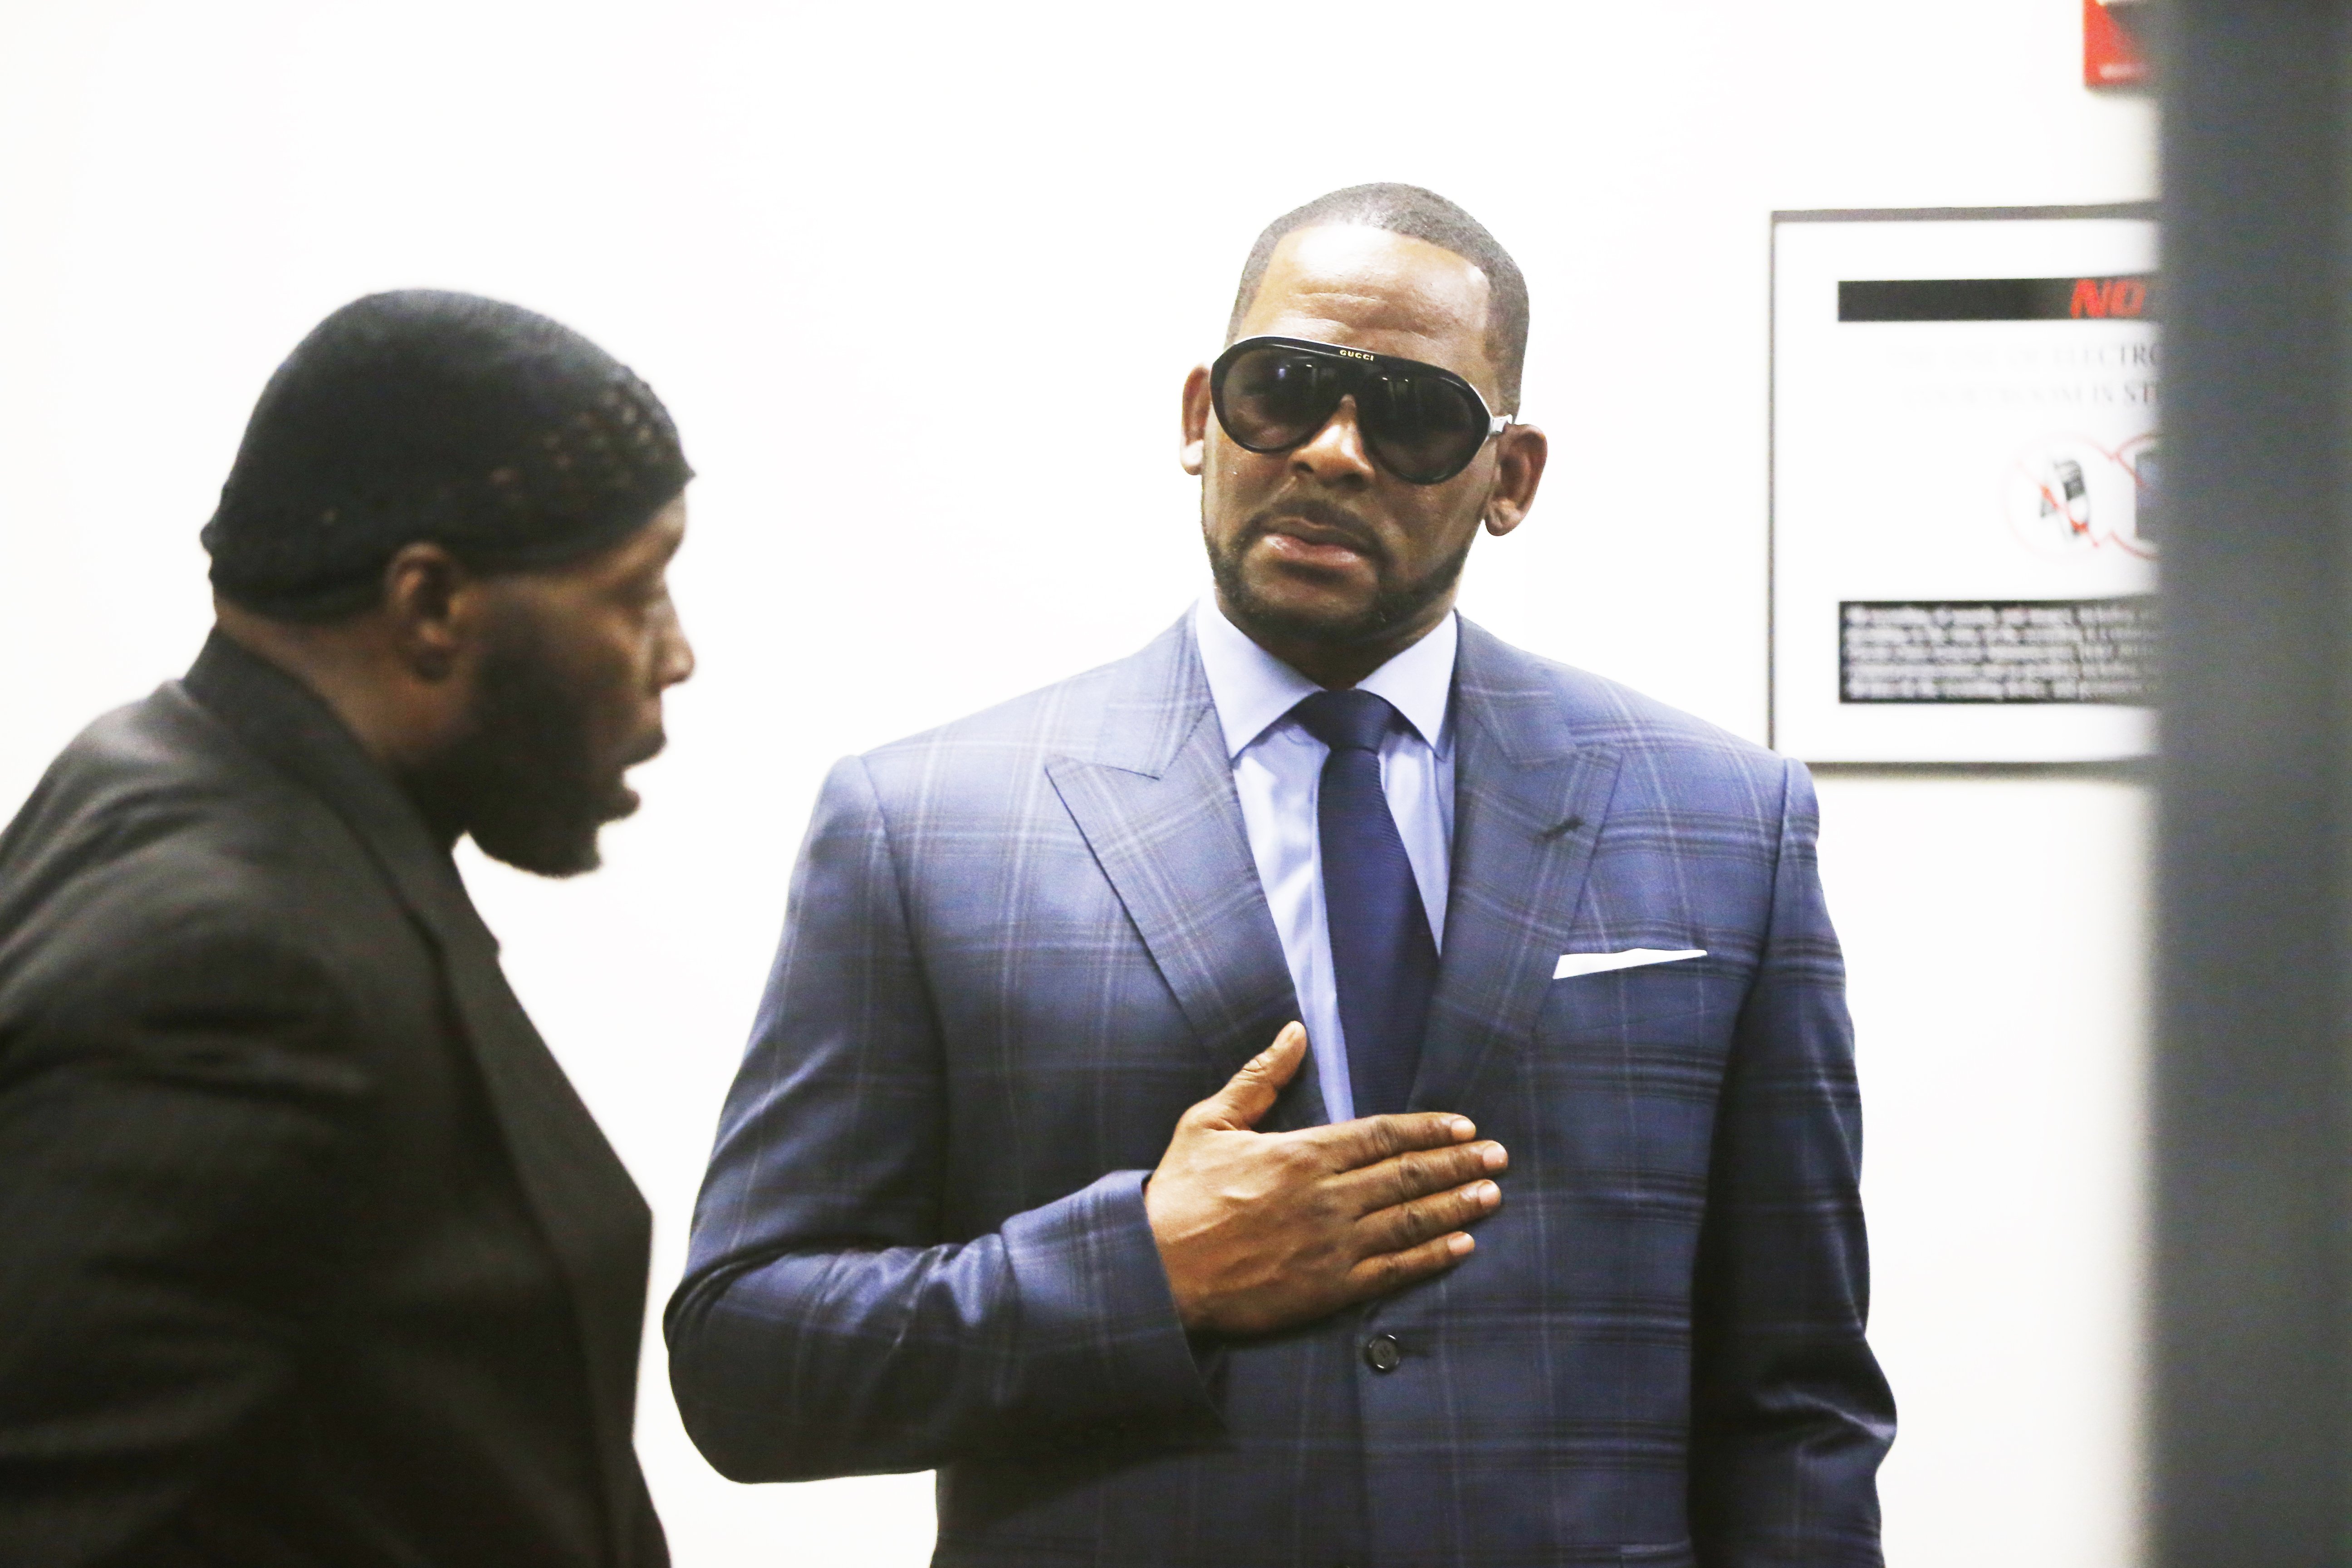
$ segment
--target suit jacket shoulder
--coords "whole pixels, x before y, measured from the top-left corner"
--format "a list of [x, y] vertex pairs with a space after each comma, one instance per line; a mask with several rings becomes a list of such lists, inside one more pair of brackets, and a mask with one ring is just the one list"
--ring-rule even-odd
[[1653, 757], [1686, 785], [1711, 780], [1770, 778], [1776, 786], [1788, 761], [1762, 746], [1612, 679], [1517, 648], [1465, 619], [1462, 623], [1462, 652], [1457, 661], [1456, 695], [1465, 711], [1487, 714], [1500, 740], [1516, 729], [1524, 746], [1534, 706], [1549, 706], [1558, 712], [1571, 742]]
[[[0, 842], [0, 1005], [38, 1004], [50, 1016], [68, 1007], [116, 1008], [178, 975], [177, 985], [334, 999], [338, 989], [334, 934], [350, 927], [351, 899], [374, 893], [364, 859], [321, 802], [260, 763], [175, 684], [94, 722], [58, 757]], [[12, 1021], [0, 1010], [0, 1037]]]
[[[1169, 772], [1199, 724], [1213, 721], [1213, 702], [1193, 644], [1189, 615], [1131, 656], [867, 752], [859, 759], [889, 821], [1028, 817], [1043, 804], [1036, 793], [1045, 764], [1070, 758], [1156, 778]], [[1524, 766], [1563, 761], [1580, 750], [1612, 768], [1628, 795], [1777, 821], [1789, 804], [1810, 806], [1810, 783], [1801, 764], [1614, 680], [1517, 648], [1465, 617], [1454, 676], [1454, 721], [1480, 730], [1482, 742], [1460, 753], [1475, 772], [1498, 761]], [[1475, 788], [1478, 780], [1465, 774], [1460, 788]]]
[[1165, 767], [1183, 735], [1206, 710], [1211, 698], [1194, 650], [1188, 616], [1132, 655], [866, 753], [863, 760], [877, 780], [925, 780], [937, 788], [966, 784], [1012, 764], [1069, 756], [1155, 773]]
[[[1138, 731], [1191, 720], [1211, 697], [1195, 652], [1188, 615], [1134, 654], [866, 752], [864, 759], [877, 769], [898, 769], [918, 759], [955, 752], [972, 762], [987, 755], [1062, 755], [1145, 764], [1164, 760], [1134, 742]], [[1607, 678], [1520, 649], [1464, 617], [1455, 676], [1456, 698], [1471, 709], [1496, 709], [1497, 724], [1507, 726], [1514, 709], [1539, 706], [1558, 713], [1577, 742], [1654, 748], [1722, 759], [1723, 765], [1778, 771], [1782, 759], [1760, 745]]]

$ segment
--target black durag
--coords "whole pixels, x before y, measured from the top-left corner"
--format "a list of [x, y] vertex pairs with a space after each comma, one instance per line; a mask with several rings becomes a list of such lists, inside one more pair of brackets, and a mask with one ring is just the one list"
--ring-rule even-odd
[[317, 621], [348, 615], [374, 602], [387, 562], [410, 542], [436, 542], [477, 571], [530, 570], [587, 556], [626, 539], [680, 493], [691, 475], [668, 414], [642, 380], [584, 337], [551, 320], [513, 305], [458, 292], [404, 290], [367, 296], [334, 311], [307, 336], [271, 377], [253, 413], [216, 511], [202, 533], [215, 587], [234, 604], [274, 618]]

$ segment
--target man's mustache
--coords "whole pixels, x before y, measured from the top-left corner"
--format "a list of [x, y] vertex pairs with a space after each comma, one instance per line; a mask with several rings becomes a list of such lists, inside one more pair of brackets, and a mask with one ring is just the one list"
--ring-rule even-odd
[[1254, 514], [1246, 523], [1239, 543], [1244, 546], [1275, 531], [1282, 521], [1295, 519], [1340, 535], [1343, 542], [1378, 565], [1387, 565], [1390, 554], [1374, 529], [1360, 516], [1339, 504], [1318, 497], [1304, 496], [1278, 502]]

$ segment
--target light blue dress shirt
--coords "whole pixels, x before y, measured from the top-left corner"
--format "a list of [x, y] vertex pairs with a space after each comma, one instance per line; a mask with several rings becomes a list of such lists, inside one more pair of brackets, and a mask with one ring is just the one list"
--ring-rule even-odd
[[[1320, 869], [1318, 795], [1328, 748], [1287, 715], [1294, 705], [1320, 688], [1234, 627], [1210, 596], [1195, 606], [1194, 635], [1232, 765], [1248, 840], [1295, 986], [1329, 1119], [1336, 1122], [1354, 1116]], [[1450, 613], [1436, 628], [1358, 684], [1394, 705], [1408, 724], [1391, 731], [1380, 752], [1383, 789], [1415, 876], [1433, 937], [1443, 947], [1454, 801], [1454, 752], [1449, 709], [1458, 637], [1457, 620]]]

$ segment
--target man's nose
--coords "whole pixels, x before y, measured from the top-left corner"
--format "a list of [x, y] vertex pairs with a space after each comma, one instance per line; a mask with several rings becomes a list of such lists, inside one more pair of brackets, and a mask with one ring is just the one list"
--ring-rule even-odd
[[691, 677], [696, 668], [696, 656], [680, 623], [674, 611], [663, 639], [656, 665], [656, 678], [660, 688], [665, 689], [683, 682]]
[[1294, 472], [1327, 482], [1368, 482], [1375, 472], [1364, 444], [1355, 397], [1347, 395], [1320, 429], [1292, 451], [1291, 466]]

